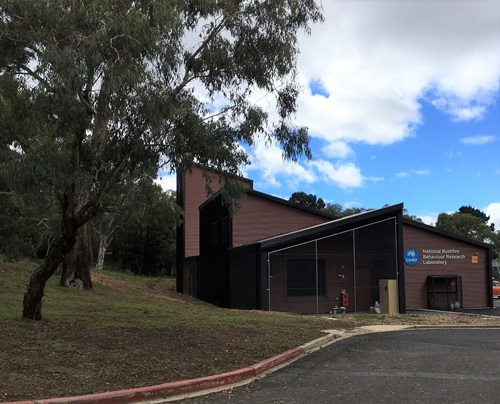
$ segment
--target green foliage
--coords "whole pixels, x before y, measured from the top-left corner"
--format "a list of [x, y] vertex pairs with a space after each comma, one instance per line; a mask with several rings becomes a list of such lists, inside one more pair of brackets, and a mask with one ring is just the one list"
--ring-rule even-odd
[[141, 184], [132, 200], [127, 203], [128, 209], [124, 210], [118, 220], [123, 224], [116, 229], [114, 236], [109, 249], [111, 254], [109, 259], [120, 264], [122, 268], [129, 269], [134, 273], [139, 275], [160, 276], [173, 275], [175, 266], [176, 229], [181, 219], [181, 212], [176, 202], [175, 193], [164, 193], [159, 186], [149, 181]]
[[349, 216], [373, 210], [372, 208], [360, 208], [355, 207], [351, 208], [346, 208], [343, 212], [342, 216]]
[[26, 198], [22, 198], [7, 187], [0, 177], [0, 254], [3, 254], [5, 260], [10, 261], [16, 260], [22, 257], [34, 257], [44, 232], [44, 227], [39, 223], [42, 219], [41, 212], [37, 211], [36, 206], [26, 204]]
[[325, 212], [338, 217], [344, 217], [362, 213], [373, 209], [357, 208], [356, 207], [343, 209], [341, 205], [337, 203], [338, 204], [335, 204], [327, 203], [323, 210]]
[[409, 214], [407, 209], [405, 207], [403, 210], [403, 216], [404, 218], [412, 220], [418, 222], [423, 223], [423, 220], [420, 218], [414, 215], [411, 215]]
[[[154, 177], [160, 166], [173, 170], [184, 170], [197, 163], [234, 175], [249, 160], [244, 146], [252, 144], [257, 135], [282, 146], [284, 158], [295, 160], [302, 156], [311, 157], [307, 128], [293, 124], [299, 87], [295, 79], [298, 50], [297, 33], [302, 30], [309, 32], [309, 24], [323, 20], [315, 0], [231, 1], [81, 0], [4, 0], [0, 6], [0, 175], [8, 180], [9, 186], [21, 193], [28, 189], [60, 207], [60, 233], [36, 276], [30, 280], [24, 307], [26, 316], [40, 319], [41, 295], [40, 284], [52, 275], [60, 262], [72, 249], [79, 228], [108, 207], [118, 195], [127, 193], [127, 181]], [[275, 108], [271, 113], [255, 105], [249, 96], [256, 91], [265, 92], [275, 99]]]
[[[481, 219], [482, 223], [486, 225], [490, 219], [490, 216], [488, 216], [483, 212], [471, 206], [461, 206], [458, 211], [459, 213], [468, 214], [477, 217]], [[493, 222], [490, 226], [491, 230], [493, 231], [495, 230]]]
[[294, 192], [289, 199], [289, 201], [298, 204], [311, 208], [319, 210], [323, 210], [325, 207], [325, 203], [322, 198], [317, 198], [316, 195], [311, 194], [307, 194], [304, 192]]
[[487, 224], [487, 215], [475, 213], [467, 213], [461, 211], [450, 214], [444, 213], [440, 213], [436, 222], [436, 227], [449, 232], [457, 234], [463, 237], [491, 244], [492, 248], [493, 258], [496, 258], [500, 252], [500, 231], [492, 231], [492, 227]]
[[[340, 217], [344, 217], [353, 215], [369, 211], [374, 209], [368, 208], [369, 209], [363, 208], [357, 208], [355, 207], [351, 208], [347, 208], [344, 210], [340, 204], [334, 204], [328, 203], [323, 210], [324, 211], [332, 215]], [[414, 215], [409, 215], [407, 209], [403, 209], [403, 216], [404, 218], [416, 221], [422, 223], [422, 219]], [[384, 205], [385, 208], [389, 205]]]
[[[4, 144], [15, 144], [20, 152], [13, 159], [25, 169], [14, 173], [26, 185], [36, 182], [49, 186], [57, 196], [73, 183], [90, 189], [95, 203], [100, 204], [107, 188], [119, 180], [124, 170], [154, 172], [161, 154], [165, 164], [173, 170], [196, 162], [235, 172], [248, 158], [237, 143], [252, 144], [254, 135], [259, 133], [282, 144], [285, 158], [295, 159], [301, 154], [309, 155], [307, 130], [290, 125], [290, 117], [295, 113], [298, 88], [293, 79], [298, 48], [296, 34], [299, 29], [309, 30], [309, 22], [321, 21], [322, 17], [314, 1], [280, 0], [261, 2], [121, 1], [95, 1], [89, 2], [53, 0], [41, 3], [24, 0], [7, 0], [0, 10], [1, 31], [0, 44], [3, 50], [0, 61], [1, 118], [8, 124], [1, 129]], [[276, 96], [277, 121], [272, 121], [266, 112], [250, 103], [248, 96], [257, 88], [270, 92]], [[227, 101], [221, 112], [210, 116], [204, 95], [198, 96], [193, 87], [200, 85], [205, 89], [209, 103], [221, 97]], [[193, 36], [199, 37], [196, 43], [186, 43]]]
[[327, 203], [323, 210], [323, 211], [334, 216], [341, 217], [342, 215], [343, 210], [341, 205], [337, 203], [333, 204], [331, 203]]

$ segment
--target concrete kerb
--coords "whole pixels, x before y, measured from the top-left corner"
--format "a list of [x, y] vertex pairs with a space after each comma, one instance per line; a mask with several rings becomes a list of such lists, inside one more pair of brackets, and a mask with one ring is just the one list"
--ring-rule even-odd
[[352, 336], [361, 334], [396, 331], [407, 329], [456, 328], [498, 328], [494, 326], [479, 327], [471, 326], [439, 326], [413, 325], [409, 326], [393, 325], [373, 325], [360, 327], [352, 330], [323, 330], [328, 335], [324, 336], [248, 367], [225, 373], [201, 378], [179, 381], [153, 386], [79, 396], [26, 401], [6, 402], [0, 404], [92, 404], [155, 403], [175, 401], [202, 394], [207, 394], [240, 386], [247, 384], [283, 367], [303, 356], [333, 343]]

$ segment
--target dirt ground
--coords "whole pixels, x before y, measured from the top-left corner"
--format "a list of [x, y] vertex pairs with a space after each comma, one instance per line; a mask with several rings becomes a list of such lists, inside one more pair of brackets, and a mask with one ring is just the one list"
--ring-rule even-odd
[[[14, 344], [11, 338], [0, 338], [0, 402], [70, 396], [139, 387], [192, 378], [200, 377], [244, 367], [296, 346], [297, 341], [308, 342], [318, 331], [300, 327], [293, 328], [293, 333], [275, 324], [264, 324], [258, 328], [250, 326], [231, 328], [230, 332], [222, 332], [216, 329], [201, 329], [185, 326], [148, 330], [133, 326], [101, 329], [83, 326], [77, 323], [58, 325], [43, 320], [39, 322], [14, 321], [3, 324], [0, 319], [0, 335], [23, 335], [22, 339], [17, 339]], [[472, 314], [421, 314], [417, 322], [407, 316], [380, 317], [380, 324], [416, 324], [466, 326], [500, 326], [500, 319]], [[346, 330], [365, 324], [349, 315], [338, 315], [318, 318], [316, 326], [325, 329]], [[141, 288], [103, 275], [95, 274], [92, 281], [118, 288]], [[143, 288], [140, 293], [149, 293], [163, 299], [183, 299], [173, 292], [173, 283], [170, 287], [171, 293], [160, 293]], [[377, 324], [371, 320], [369, 324]]]

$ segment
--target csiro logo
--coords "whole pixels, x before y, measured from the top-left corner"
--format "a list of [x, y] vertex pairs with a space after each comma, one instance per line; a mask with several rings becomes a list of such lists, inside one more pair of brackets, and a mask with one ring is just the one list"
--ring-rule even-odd
[[417, 264], [418, 262], [419, 255], [417, 251], [413, 248], [408, 248], [410, 249], [405, 250], [404, 255], [404, 260], [406, 264], [412, 266]]

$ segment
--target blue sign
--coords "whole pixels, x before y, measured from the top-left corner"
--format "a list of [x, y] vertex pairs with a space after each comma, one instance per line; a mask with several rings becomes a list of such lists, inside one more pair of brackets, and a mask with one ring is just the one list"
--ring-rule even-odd
[[404, 260], [406, 264], [412, 266], [417, 264], [418, 263], [419, 255], [417, 251], [413, 248], [408, 248], [410, 249], [405, 250], [404, 255]]

